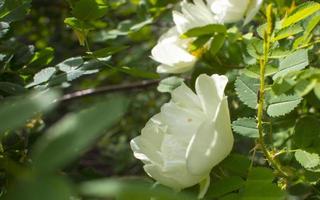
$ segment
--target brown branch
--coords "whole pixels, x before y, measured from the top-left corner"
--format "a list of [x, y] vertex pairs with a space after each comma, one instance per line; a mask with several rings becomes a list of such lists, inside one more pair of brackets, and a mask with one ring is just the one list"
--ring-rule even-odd
[[82, 98], [85, 97], [103, 94], [117, 92], [123, 91], [138, 90], [147, 88], [152, 87], [158, 84], [161, 80], [157, 79], [155, 80], [146, 80], [138, 82], [116, 85], [107, 86], [95, 89], [87, 89], [79, 91], [64, 95], [60, 100], [60, 102], [64, 102]]

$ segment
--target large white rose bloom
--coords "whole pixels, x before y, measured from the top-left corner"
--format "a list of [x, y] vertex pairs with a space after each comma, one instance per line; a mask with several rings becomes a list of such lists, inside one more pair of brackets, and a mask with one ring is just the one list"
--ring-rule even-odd
[[159, 40], [156, 46], [152, 49], [151, 53], [152, 55], [152, 59], [162, 64], [158, 66], [157, 71], [159, 73], [181, 73], [186, 72], [192, 69], [195, 64], [197, 60], [196, 56], [192, 55], [188, 50], [188, 47], [191, 41], [187, 39], [181, 39], [179, 34], [176, 28], [172, 28], [162, 36]]
[[185, 1], [184, 0], [181, 4], [181, 12], [175, 11], [173, 11], [173, 20], [176, 26], [179, 33], [182, 34], [193, 28], [205, 26], [210, 24], [214, 24], [218, 23], [217, 19], [218, 19], [211, 11], [209, 7], [202, 1], [204, 0], [194, 0], [194, 3], [189, 3]]
[[234, 140], [231, 128], [227, 98], [224, 94], [224, 90], [228, 81], [227, 77], [216, 75], [210, 76], [202, 74], [196, 79], [196, 94], [184, 84], [177, 88], [172, 93], [172, 98], [170, 102], [162, 106], [160, 113], [152, 117], [141, 131], [141, 135], [133, 139], [130, 144], [136, 158], [140, 159], [145, 164], [144, 169], [148, 175], [155, 179], [160, 183], [178, 190], [195, 185], [206, 180], [208, 187], [210, 170], [223, 160], [231, 151], [233, 146]]
[[252, 19], [256, 14], [258, 12], [263, 0], [207, 0], [208, 5], [211, 9], [211, 11], [215, 14], [217, 18], [220, 23], [232, 23], [245, 19], [245, 24], [246, 24], [252, 20]]

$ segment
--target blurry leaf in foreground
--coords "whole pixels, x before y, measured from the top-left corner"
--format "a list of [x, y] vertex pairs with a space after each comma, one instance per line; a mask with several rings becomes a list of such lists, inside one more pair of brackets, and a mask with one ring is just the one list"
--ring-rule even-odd
[[0, 82], [0, 91], [4, 92], [10, 95], [19, 95], [27, 92], [27, 89], [26, 89], [22, 86], [21, 85], [9, 82]]
[[13, 184], [11, 188], [9, 188], [8, 194], [3, 198], [6, 200], [22, 200], [20, 199], [27, 200], [66, 200], [70, 199], [73, 194], [71, 185], [68, 181], [63, 178], [54, 176], [47, 175], [45, 176], [28, 176], [18, 179], [17, 183]]
[[105, 102], [95, 105], [89, 109], [80, 112], [75, 114], [70, 114], [61, 120], [48, 130], [48, 131], [43, 137], [38, 140], [33, 150], [33, 159], [35, 167], [42, 171], [54, 171], [64, 166], [73, 161], [92, 145], [93, 142], [100, 136], [105, 133], [104, 131], [113, 125], [119, 120], [126, 110], [128, 102], [122, 97], [114, 98]]
[[151, 197], [160, 200], [192, 200], [197, 199], [193, 196], [182, 193], [177, 193], [167, 188], [162, 187], [158, 187], [154, 188], [151, 184], [144, 181], [129, 181], [109, 179], [102, 180], [90, 181], [83, 183], [79, 186], [80, 193], [85, 196], [99, 198], [115, 198], [123, 200], [150, 200]]
[[17, 99], [5, 102], [0, 105], [0, 135], [5, 131], [11, 130], [24, 125], [27, 121], [38, 113], [43, 112], [48, 110], [54, 106], [53, 102], [59, 97], [58, 93], [54, 91], [45, 92], [31, 95], [24, 97], [26, 96], [21, 97], [17, 97]]

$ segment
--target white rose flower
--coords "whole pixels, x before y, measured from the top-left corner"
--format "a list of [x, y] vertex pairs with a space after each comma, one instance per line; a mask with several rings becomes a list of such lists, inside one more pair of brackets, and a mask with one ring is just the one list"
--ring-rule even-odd
[[174, 27], [164, 34], [159, 40], [156, 46], [152, 49], [151, 54], [152, 54], [151, 58], [162, 64], [158, 66], [157, 71], [159, 73], [181, 73], [186, 72], [192, 69], [197, 61], [197, 57], [188, 52], [188, 47], [190, 43], [190, 39], [180, 39], [180, 35], [175, 27]]
[[209, 6], [210, 6], [211, 10], [217, 17], [219, 22], [222, 23], [233, 23], [241, 20], [245, 18], [245, 24], [252, 20], [252, 19], [256, 14], [258, 12], [263, 0], [207, 0]]
[[207, 5], [202, 1], [204, 0], [194, 0], [194, 4], [183, 1], [181, 4], [181, 12], [175, 11], [173, 11], [173, 20], [176, 26], [179, 33], [182, 34], [193, 28], [205, 26], [211, 24], [213, 24], [218, 23], [217, 18], [211, 11]]
[[206, 184], [200, 194], [201, 198], [204, 195], [209, 185], [209, 176], [211, 169], [223, 160], [231, 151], [233, 146], [234, 140], [231, 128], [227, 98], [224, 94], [224, 90], [228, 80], [226, 76], [222, 76], [216, 75], [210, 76], [202, 74], [196, 79], [196, 94], [184, 84], [177, 88], [172, 93], [172, 100], [168, 103], [162, 106], [160, 113], [151, 118], [141, 132], [141, 135], [133, 139], [130, 144], [136, 158], [140, 159], [145, 164], [144, 169], [148, 175], [155, 179], [160, 183], [178, 190], [192, 186], [201, 182]]

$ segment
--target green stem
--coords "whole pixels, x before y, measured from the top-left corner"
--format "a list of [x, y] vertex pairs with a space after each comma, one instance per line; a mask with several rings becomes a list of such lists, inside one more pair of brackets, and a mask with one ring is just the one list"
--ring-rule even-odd
[[265, 98], [265, 89], [264, 91], [265, 85], [265, 68], [266, 64], [265, 60], [260, 59], [260, 92], [258, 106], [258, 112], [257, 119], [258, 123], [259, 139], [259, 143], [263, 152], [267, 159], [270, 164], [282, 175], [286, 177], [288, 176], [281, 168], [280, 164], [275, 160], [272, 157], [266, 146], [264, 139], [263, 123], [262, 119], [263, 119]]
[[260, 146], [270, 165], [276, 169], [282, 176], [287, 177], [287, 173], [282, 170], [280, 163], [279, 163], [273, 158], [271, 154], [268, 150], [264, 140], [263, 119], [264, 112], [265, 98], [265, 78], [266, 66], [268, 62], [269, 56], [270, 46], [271, 36], [271, 32], [269, 28], [265, 33], [264, 38], [264, 54], [262, 58], [260, 58], [260, 83], [259, 96], [258, 103], [257, 120], [259, 136], [259, 142]]

